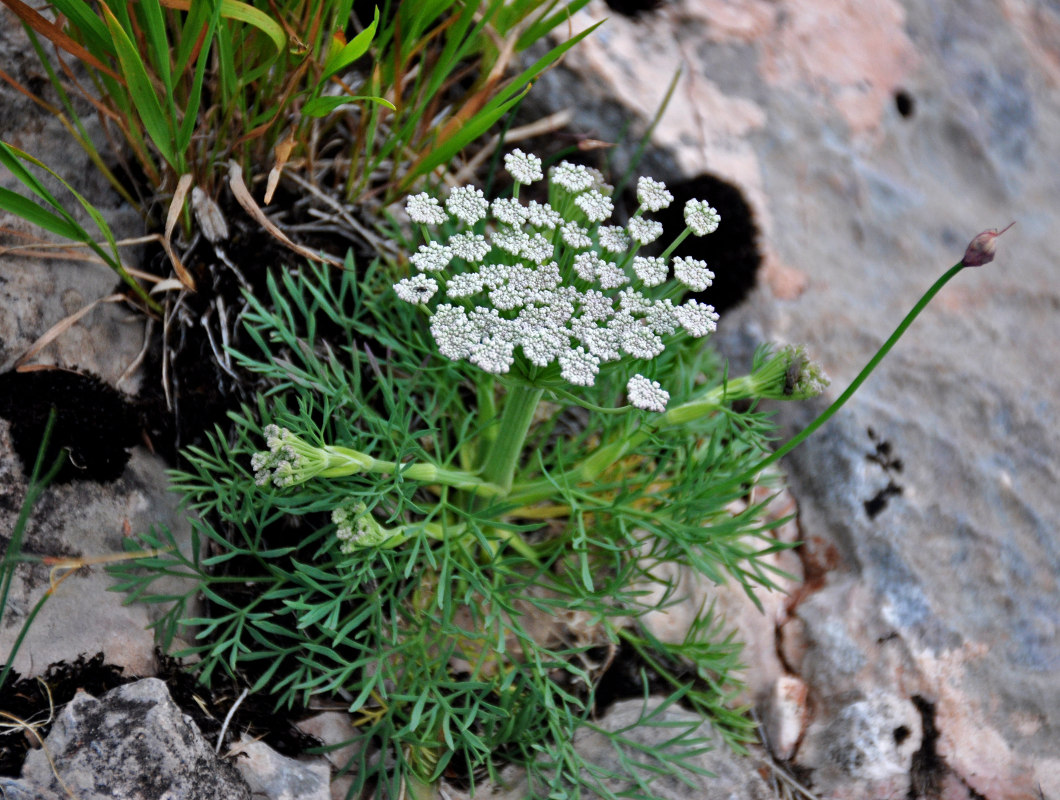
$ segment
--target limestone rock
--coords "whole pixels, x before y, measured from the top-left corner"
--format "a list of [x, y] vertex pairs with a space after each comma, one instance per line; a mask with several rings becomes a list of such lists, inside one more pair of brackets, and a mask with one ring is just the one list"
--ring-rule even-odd
[[[1055, 279], [1055, 231], [1060, 230], [1060, 187], [1050, 166], [1060, 146], [1060, 10], [1032, 0], [842, 2], [682, 0], [629, 19], [593, 2], [572, 22], [575, 32], [608, 15], [609, 22], [539, 82], [534, 100], [578, 109], [573, 125], [607, 140], [632, 121], [632, 143], [651, 118], [675, 69], [685, 68], [641, 172], [669, 180], [713, 176], [737, 186], [755, 215], [764, 263], [757, 290], [743, 306], [721, 317], [717, 339], [740, 371], [762, 338], [805, 344], [834, 380], [821, 402], [779, 408], [784, 433], [794, 433], [841, 392], [932, 282], [957, 260], [977, 233], [1015, 221], [992, 264], [957, 275], [845, 409], [785, 462], [799, 508], [805, 585], [791, 595], [788, 620], [777, 627], [783, 661], [807, 683], [817, 732], [827, 730], [836, 748], [801, 747], [794, 757], [819, 797], [872, 797], [871, 780], [893, 780], [899, 795], [1023, 800], [1060, 791], [1060, 491], [1060, 360], [1060, 296]], [[881, 747], [859, 750], [891, 778], [835, 773], [828, 752], [853, 752], [872, 696], [915, 710], [925, 733], [913, 759], [905, 751], [916, 737], [906, 736], [899, 761]], [[634, 146], [629, 143], [611, 153], [620, 173]]]
[[316, 759], [305, 762], [281, 755], [263, 742], [255, 741], [243, 736], [238, 744], [233, 747], [237, 768], [255, 797], [265, 797], [269, 800], [330, 800], [331, 794], [329, 790], [330, 770], [326, 759]]
[[21, 780], [3, 779], [0, 785], [5, 797], [32, 797], [49, 800], [74, 796], [81, 800], [109, 800], [113, 798], [180, 798], [184, 800], [250, 800], [250, 791], [232, 764], [217, 757], [199, 732], [172, 701], [164, 684], [156, 679], [147, 679], [114, 689], [98, 700], [83, 692], [63, 709], [43, 748], [31, 752], [26, 759]]

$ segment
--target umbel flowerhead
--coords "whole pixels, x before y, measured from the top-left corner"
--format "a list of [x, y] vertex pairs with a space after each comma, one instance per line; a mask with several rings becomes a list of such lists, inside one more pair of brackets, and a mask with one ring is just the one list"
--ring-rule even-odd
[[[716, 230], [721, 218], [706, 202], [692, 200], [685, 206], [686, 229], [660, 257], [638, 256], [638, 249], [662, 236], [662, 224], [643, 215], [666, 208], [674, 200], [664, 183], [641, 177], [637, 188], [638, 209], [625, 227], [605, 224], [614, 211], [610, 188], [597, 171], [564, 161], [549, 170], [548, 203], [519, 201], [520, 187], [543, 179], [542, 161], [516, 149], [505, 157], [506, 168], [514, 180], [513, 196], [488, 202], [479, 189], [467, 186], [452, 189], [444, 203], [424, 193], [409, 198], [405, 207], [412, 222], [422, 225], [427, 242], [409, 258], [416, 271], [393, 287], [402, 301], [423, 306], [430, 315], [430, 330], [441, 354], [452, 360], [466, 360], [493, 375], [516, 371], [532, 383], [545, 379], [557, 369], [562, 380], [577, 386], [592, 386], [602, 366], [626, 358], [649, 362], [663, 352], [668, 339], [680, 335], [703, 337], [714, 331], [718, 317], [712, 306], [692, 300], [674, 303], [689, 290], [704, 291], [715, 278], [705, 262], [692, 258], [668, 258], [678, 243], [690, 233], [701, 237]], [[659, 383], [637, 373], [626, 388], [632, 406], [662, 412], [670, 396]]]

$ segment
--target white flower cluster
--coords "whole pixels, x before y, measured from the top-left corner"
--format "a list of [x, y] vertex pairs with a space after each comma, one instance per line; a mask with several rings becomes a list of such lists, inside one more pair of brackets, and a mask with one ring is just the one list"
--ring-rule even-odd
[[[409, 258], [418, 271], [394, 285], [400, 300], [425, 305], [440, 293], [445, 297], [433, 309], [429, 327], [442, 355], [454, 360], [464, 359], [493, 374], [509, 372], [519, 356], [540, 369], [556, 363], [564, 380], [579, 386], [592, 386], [602, 365], [629, 356], [650, 361], [664, 350], [664, 338], [681, 331], [698, 338], [714, 332], [718, 318], [712, 306], [690, 300], [676, 306], [669, 297], [680, 295], [681, 287], [647, 293], [635, 288], [652, 289], [666, 283], [671, 267], [678, 283], [697, 292], [709, 287], [714, 277], [705, 262], [690, 258], [641, 257], [638, 248], [659, 238], [663, 225], [641, 215], [666, 208], [674, 199], [663, 183], [642, 177], [636, 190], [640, 207], [627, 226], [602, 225], [614, 211], [610, 190], [597, 171], [565, 161], [550, 170], [550, 204], [522, 203], [516, 197], [487, 202], [481, 191], [470, 186], [453, 189], [443, 205], [425, 193], [409, 198], [405, 208], [412, 222], [434, 226], [455, 220], [468, 228], [449, 237], [445, 243], [430, 241]], [[662, 412], [670, 395], [657, 383], [637, 374], [627, 385], [628, 402], [640, 408]], [[515, 149], [504, 161], [518, 188], [543, 178], [541, 159]], [[695, 236], [714, 232], [721, 217], [705, 202], [694, 200], [685, 205], [685, 220]], [[479, 234], [470, 229], [491, 214], [493, 221]]]

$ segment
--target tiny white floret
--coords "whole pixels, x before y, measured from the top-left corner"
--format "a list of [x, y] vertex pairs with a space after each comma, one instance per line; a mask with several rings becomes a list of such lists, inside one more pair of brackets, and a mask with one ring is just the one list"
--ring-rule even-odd
[[533, 154], [527, 154], [518, 148], [504, 156], [505, 168], [519, 184], [529, 184], [543, 178], [541, 158]]
[[491, 247], [482, 234], [463, 233], [451, 236], [448, 242], [452, 255], [469, 263], [480, 263], [490, 251]]
[[550, 177], [553, 184], [561, 187], [572, 193], [581, 192], [587, 190], [593, 186], [595, 182], [594, 177], [587, 168], [581, 165], [564, 161], [550, 169]]
[[695, 291], [702, 291], [710, 286], [715, 276], [707, 267], [706, 262], [692, 258], [678, 257], [673, 260], [675, 277], [682, 283]]
[[576, 250], [590, 248], [593, 243], [586, 229], [573, 222], [565, 223], [561, 228], [561, 235], [564, 242], [568, 247]]
[[539, 228], [546, 228], [549, 230], [553, 230], [564, 222], [561, 215], [550, 206], [541, 204], [531, 200], [527, 207], [527, 220], [531, 226]]
[[671, 395], [662, 388], [659, 382], [651, 380], [640, 374], [636, 374], [627, 382], [627, 395], [630, 403], [635, 407], [660, 413], [664, 411]]
[[720, 224], [720, 216], [716, 210], [704, 201], [696, 200], [690, 200], [685, 204], [684, 215], [685, 220], [694, 235], [701, 236], [714, 232]]
[[489, 206], [488, 202], [484, 199], [484, 194], [482, 190], [472, 186], [464, 186], [453, 188], [446, 202], [446, 208], [448, 212], [466, 224], [471, 225], [486, 217]]
[[443, 270], [451, 261], [453, 254], [451, 248], [433, 240], [419, 247], [418, 252], [410, 257], [410, 261], [422, 272], [437, 272]]
[[661, 257], [651, 257], [635, 256], [632, 263], [634, 271], [643, 284], [650, 287], [660, 285], [666, 281], [668, 273], [666, 261]]
[[495, 219], [502, 223], [515, 227], [521, 226], [527, 220], [527, 209], [516, 198], [498, 198], [493, 201], [491, 205], [491, 210]]
[[580, 346], [575, 349], [563, 352], [558, 359], [561, 369], [562, 378], [575, 385], [586, 386], [592, 386], [599, 371], [600, 359]]
[[603, 226], [598, 231], [598, 237], [601, 248], [609, 252], [617, 254], [624, 253], [628, 249], [630, 242], [630, 238], [624, 229], [619, 226]]
[[451, 276], [448, 280], [446, 286], [446, 294], [451, 298], [460, 298], [469, 296], [477, 293], [481, 291], [483, 287], [483, 279], [481, 274], [477, 272], [469, 272]]
[[637, 195], [638, 201], [644, 209], [654, 212], [667, 208], [673, 201], [673, 196], [667, 189], [665, 183], [653, 179], [649, 177], [642, 177], [638, 179]]
[[583, 211], [590, 222], [600, 222], [609, 218], [614, 210], [614, 206], [611, 199], [597, 190], [593, 189], [578, 195], [575, 199], [575, 204]]
[[663, 227], [661, 223], [655, 220], [651, 220], [640, 217], [635, 217], [629, 220], [628, 226], [628, 231], [631, 238], [641, 244], [649, 244], [659, 238], [663, 231]]
[[675, 317], [688, 334], [694, 337], [703, 337], [715, 331], [718, 315], [711, 305], [698, 303], [694, 300], [690, 300], [685, 303], [674, 308]]
[[393, 286], [400, 299], [413, 304], [426, 304], [438, 290], [438, 285], [435, 280], [421, 273], [419, 273], [408, 278], [403, 279]]
[[417, 195], [411, 196], [406, 200], [406, 211], [410, 219], [416, 223], [432, 225], [439, 225], [444, 223], [448, 218], [445, 212], [441, 207], [437, 199], [424, 192]]

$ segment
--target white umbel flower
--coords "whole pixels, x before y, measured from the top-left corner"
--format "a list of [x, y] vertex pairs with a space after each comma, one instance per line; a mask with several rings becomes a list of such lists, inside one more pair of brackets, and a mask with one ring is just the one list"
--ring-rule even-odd
[[413, 304], [426, 304], [438, 290], [438, 285], [435, 280], [421, 273], [405, 278], [393, 286], [400, 299]]
[[586, 191], [594, 185], [595, 179], [591, 172], [584, 166], [564, 161], [558, 165], [551, 168], [550, 173], [551, 182], [565, 189], [570, 193], [574, 193]]
[[603, 226], [598, 231], [598, 237], [601, 248], [609, 252], [616, 254], [624, 253], [629, 248], [630, 238], [624, 229], [619, 226]]
[[673, 202], [673, 196], [667, 189], [664, 183], [645, 176], [638, 179], [637, 197], [641, 207], [653, 213], [666, 208]]
[[635, 256], [632, 263], [633, 269], [637, 276], [644, 285], [651, 287], [659, 285], [666, 281], [668, 273], [666, 261], [661, 257], [651, 257]]
[[410, 257], [410, 261], [422, 272], [437, 272], [443, 270], [451, 261], [453, 254], [451, 248], [433, 240], [419, 247], [418, 252]]
[[448, 244], [453, 256], [460, 258], [469, 263], [481, 263], [491, 250], [491, 245], [486, 241], [484, 236], [471, 233], [460, 233], [450, 237]]
[[515, 181], [521, 184], [529, 184], [543, 178], [541, 158], [533, 154], [527, 154], [518, 148], [504, 156], [505, 168], [511, 174]]
[[614, 210], [612, 199], [594, 189], [579, 195], [575, 199], [575, 204], [583, 211], [590, 222], [600, 222], [609, 218]]
[[575, 385], [586, 386], [592, 386], [599, 371], [600, 359], [580, 346], [575, 349], [562, 352], [558, 359], [560, 365], [562, 378]]
[[[592, 386], [603, 364], [630, 358], [651, 360], [664, 351], [664, 338], [676, 335], [702, 337], [714, 331], [718, 319], [713, 307], [691, 300], [677, 307], [671, 299], [651, 299], [649, 287], [662, 287], [658, 293], [671, 298], [686, 288], [702, 292], [715, 278], [705, 262], [690, 258], [638, 257], [635, 249], [659, 240], [663, 225], [641, 215], [667, 208], [674, 199], [663, 183], [642, 177], [637, 186], [639, 209], [626, 228], [605, 223], [614, 212], [613, 191], [596, 170], [565, 162], [550, 169], [550, 197], [561, 199], [555, 206], [511, 197], [487, 203], [482, 191], [470, 186], [453, 189], [442, 205], [425, 193], [408, 199], [406, 206], [412, 221], [426, 224], [461, 223], [462, 231], [425, 244], [410, 259], [418, 272], [394, 285], [401, 299], [427, 308], [430, 330], [443, 357], [467, 361], [492, 374], [508, 373], [518, 363], [543, 369], [557, 363], [562, 378], [577, 386]], [[663, 411], [670, 396], [658, 383], [638, 375], [627, 386], [629, 402], [640, 408]], [[518, 185], [541, 179], [541, 160], [517, 150], [507, 156], [504, 164]], [[702, 236], [717, 227], [718, 212], [698, 200], [684, 207], [690, 231]], [[492, 211], [484, 236], [467, 227], [481, 222]], [[671, 262], [675, 281], [669, 284]]]
[[675, 276], [683, 284], [695, 291], [703, 291], [711, 285], [715, 274], [707, 268], [706, 262], [692, 258], [678, 257], [673, 260]]
[[689, 335], [696, 337], [703, 337], [715, 331], [718, 315], [710, 304], [701, 304], [694, 300], [690, 300], [685, 303], [674, 308], [673, 312], [676, 319]]
[[484, 199], [484, 194], [482, 190], [471, 186], [453, 188], [446, 202], [446, 208], [449, 213], [466, 224], [471, 225], [486, 217], [489, 206], [488, 202]]
[[585, 249], [591, 247], [593, 243], [586, 229], [572, 222], [570, 222], [561, 226], [561, 235], [564, 243], [569, 247], [576, 250]]
[[690, 200], [685, 204], [684, 215], [686, 223], [694, 235], [701, 236], [713, 233], [720, 224], [720, 216], [716, 210], [704, 201], [696, 200]]
[[663, 232], [663, 227], [661, 223], [655, 220], [651, 220], [640, 217], [635, 217], [629, 220], [628, 227], [629, 236], [642, 245], [653, 243]]
[[659, 382], [651, 380], [637, 373], [627, 382], [627, 394], [630, 404], [638, 408], [660, 413], [664, 411], [671, 395], [662, 388]]
[[409, 197], [406, 202], [406, 211], [410, 219], [416, 223], [432, 225], [439, 225], [444, 223], [448, 218], [445, 212], [441, 207], [437, 199], [424, 192], [417, 195]]

